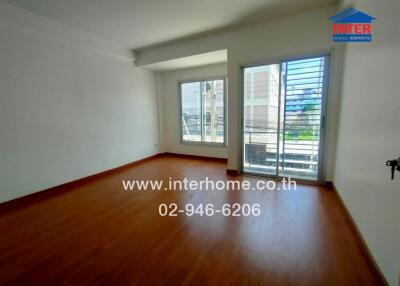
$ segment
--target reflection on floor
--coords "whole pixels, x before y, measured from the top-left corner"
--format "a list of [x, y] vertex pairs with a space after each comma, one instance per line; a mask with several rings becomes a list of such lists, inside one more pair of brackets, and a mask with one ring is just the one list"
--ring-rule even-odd
[[[19, 206], [3, 204], [0, 208], [0, 284], [15, 285], [322, 285], [380, 285], [380, 282], [366, 260], [344, 212], [334, 192], [321, 187], [309, 186], [299, 186], [297, 190], [283, 191], [123, 191], [121, 179], [187, 179], [244, 180], [243, 176], [232, 177], [225, 174], [226, 164], [221, 162], [170, 157], [162, 157], [89, 182]], [[257, 217], [191, 216], [161, 217], [158, 212], [160, 203], [176, 203], [182, 207], [185, 203], [200, 204], [212, 203], [219, 208], [223, 203], [237, 203], [261, 204], [261, 215]], [[259, 180], [254, 177], [247, 177], [253, 182]]]

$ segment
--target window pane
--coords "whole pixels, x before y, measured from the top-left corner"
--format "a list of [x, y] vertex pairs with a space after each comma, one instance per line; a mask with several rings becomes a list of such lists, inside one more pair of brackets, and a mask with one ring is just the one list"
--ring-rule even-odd
[[269, 65], [246, 68], [244, 70], [244, 151], [244, 170], [250, 172], [260, 172], [268, 174], [276, 174], [276, 168], [277, 146], [278, 124], [279, 81], [279, 76], [280, 64]]
[[181, 83], [182, 129], [183, 141], [189, 141], [213, 143], [224, 143], [225, 122], [224, 105], [224, 80], [220, 79], [221, 80], [214, 80], [185, 83]]
[[325, 57], [317, 57], [309, 59], [289, 61], [284, 63], [284, 88], [286, 95], [284, 99], [283, 114], [284, 127], [281, 132], [282, 136], [280, 148], [279, 175], [300, 178], [310, 180], [318, 180], [319, 153], [320, 149], [320, 134], [322, 110], [322, 104], [324, 77]]
[[191, 83], [185, 83], [181, 84], [182, 118], [182, 132], [184, 141], [201, 141], [201, 115], [200, 86], [200, 82], [195, 82]]
[[204, 142], [209, 142], [224, 143], [224, 84], [223, 80], [214, 80], [212, 81], [206, 81], [201, 83], [201, 86], [204, 106], [203, 111], [203, 126]]

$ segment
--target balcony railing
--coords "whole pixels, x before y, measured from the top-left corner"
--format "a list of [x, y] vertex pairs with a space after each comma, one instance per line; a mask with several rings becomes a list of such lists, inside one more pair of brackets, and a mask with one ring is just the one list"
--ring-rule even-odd
[[307, 138], [295, 136], [286, 139], [284, 144], [281, 143], [279, 147], [279, 154], [277, 155], [278, 146], [277, 145], [277, 130], [271, 130], [269, 131], [252, 131], [244, 132], [245, 156], [245, 168], [249, 170], [262, 171], [270, 170], [270, 173], [275, 173], [277, 158], [279, 163], [279, 169], [280, 175], [287, 176], [295, 176], [304, 177], [312, 179], [317, 175], [319, 142], [316, 138], [311, 137]]

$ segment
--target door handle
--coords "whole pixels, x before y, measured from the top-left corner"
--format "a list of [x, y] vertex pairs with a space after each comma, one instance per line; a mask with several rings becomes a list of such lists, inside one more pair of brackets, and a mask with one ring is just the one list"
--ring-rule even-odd
[[398, 159], [389, 160], [386, 162], [386, 166], [391, 167], [391, 180], [395, 179], [394, 178], [395, 170], [400, 171], [400, 157], [396, 158]]

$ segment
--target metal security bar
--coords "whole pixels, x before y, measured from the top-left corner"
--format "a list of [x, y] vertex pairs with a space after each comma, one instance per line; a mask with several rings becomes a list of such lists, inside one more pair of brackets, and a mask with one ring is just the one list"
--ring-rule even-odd
[[305, 60], [289, 61], [285, 62], [284, 75], [284, 111], [282, 137], [282, 148], [280, 156], [279, 169], [280, 176], [291, 176], [309, 179], [317, 179], [318, 173], [319, 152], [320, 144], [320, 131], [322, 111], [322, 96], [324, 80], [324, 71], [325, 59], [324, 56]]

